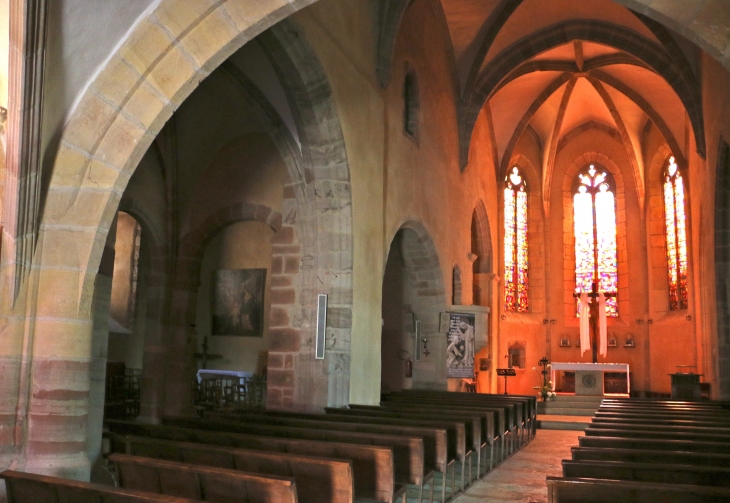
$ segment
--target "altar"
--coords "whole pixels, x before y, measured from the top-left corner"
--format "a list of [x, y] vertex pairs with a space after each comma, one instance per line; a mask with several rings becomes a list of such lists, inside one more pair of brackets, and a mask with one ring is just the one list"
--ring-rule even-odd
[[551, 364], [551, 379], [553, 383], [557, 383], [556, 376], [556, 372], [575, 372], [575, 395], [588, 395], [601, 396], [607, 393], [604, 388], [604, 374], [611, 373], [626, 373], [626, 394], [630, 394], [630, 376], [628, 364], [606, 363], [581, 363], [555, 362]]

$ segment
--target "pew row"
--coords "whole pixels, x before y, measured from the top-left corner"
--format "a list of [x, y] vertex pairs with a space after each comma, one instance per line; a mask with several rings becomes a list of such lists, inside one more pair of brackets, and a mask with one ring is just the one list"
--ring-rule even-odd
[[[219, 421], [232, 420], [240, 422], [311, 428], [334, 429], [345, 431], [376, 432], [385, 432], [407, 436], [421, 436], [424, 441], [424, 459], [427, 467], [440, 471], [439, 467], [443, 466], [446, 459], [447, 466], [450, 460], [468, 460], [472, 456], [467, 446], [474, 444], [473, 436], [477, 435], [477, 443], [481, 438], [481, 430], [478, 418], [471, 417], [471, 423], [460, 422], [454, 418], [450, 421], [445, 419], [430, 421], [417, 421], [375, 416], [324, 414], [311, 414], [287, 412], [265, 412], [247, 409], [230, 411], [207, 413], [204, 418]], [[467, 482], [463, 477], [461, 483], [461, 491], [465, 489]], [[474, 480], [470, 469], [468, 484]], [[452, 475], [452, 492], [454, 479]]]
[[297, 503], [297, 494], [296, 485], [293, 478], [273, 475], [263, 476], [257, 473], [248, 473], [231, 469], [218, 468], [121, 454], [112, 454], [108, 460], [114, 468], [120, 487], [153, 493], [183, 497], [196, 500], [217, 502], [226, 501], [244, 501], [248, 503]]
[[708, 466], [695, 466], [684, 464], [633, 462], [598, 460], [591, 461], [563, 460], [563, 477], [570, 477], [620, 480], [644, 482], [721, 487], [730, 487], [730, 469], [726, 467]]
[[[357, 500], [354, 491], [354, 473], [351, 462], [347, 460], [249, 450], [200, 444], [152, 439], [128, 435], [123, 439], [126, 455], [185, 464], [209, 467], [283, 477], [291, 477], [296, 482], [298, 499], [302, 503], [326, 502], [331, 503], [351, 503]], [[116, 454], [111, 454], [110, 459]]]
[[620, 480], [554, 477], [548, 475], [547, 479], [548, 493], [548, 503], [583, 503], [587, 502], [600, 503], [645, 503], [649, 501], [665, 503], [730, 503], [730, 489], [724, 488], [688, 485], [639, 482]]
[[119, 503], [200, 503], [200, 500], [145, 492], [131, 489], [119, 488], [35, 474], [7, 470], [0, 473], [0, 479], [4, 479], [8, 503], [68, 503], [72, 502]]
[[[405, 491], [405, 487], [394, 484], [394, 461], [392, 449], [386, 447], [335, 442], [312, 441], [301, 439], [288, 439], [217, 432], [122, 421], [108, 421], [112, 452], [141, 455], [139, 451], [131, 452], [127, 445], [128, 437], [138, 436], [149, 440], [172, 441], [201, 446], [208, 451], [217, 447], [244, 449], [278, 454], [285, 458], [289, 455], [299, 455], [348, 461], [352, 464], [356, 500], [368, 499], [386, 502], [396, 501]], [[302, 485], [299, 489], [301, 502]], [[177, 457], [164, 459], [180, 460]]]
[[[328, 428], [284, 426], [271, 425], [267, 422], [242, 422], [234, 420], [219, 420], [169, 416], [162, 419], [163, 425], [215, 432], [235, 433], [247, 435], [297, 439], [340, 442], [389, 447], [393, 450], [395, 482], [402, 485], [412, 484], [423, 488], [427, 476], [432, 477], [431, 473], [426, 474], [424, 437], [408, 436], [382, 432], [346, 431]], [[437, 469], [445, 474], [449, 466], [445, 449], [438, 452], [443, 456], [435, 459]], [[452, 476], [452, 490], [456, 484]], [[443, 490], [445, 496], [445, 486]]]

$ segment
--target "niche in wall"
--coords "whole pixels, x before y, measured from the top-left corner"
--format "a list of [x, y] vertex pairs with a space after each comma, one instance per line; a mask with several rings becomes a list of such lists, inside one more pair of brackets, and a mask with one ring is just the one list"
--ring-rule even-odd
[[[197, 316], [198, 350], [207, 334], [210, 353], [223, 355], [221, 359], [208, 361], [208, 368], [254, 372], [257, 368], [258, 352], [268, 348], [268, 339], [270, 304], [270, 275], [272, 248], [271, 239], [274, 234], [274, 230], [264, 223], [255, 221], [247, 221], [233, 224], [223, 229], [211, 239], [206, 247], [201, 264], [200, 287], [198, 291]], [[265, 283], [263, 297], [263, 328], [261, 337], [212, 335], [212, 301], [215, 272], [222, 270], [240, 270], [243, 269], [265, 269]]]
[[509, 344], [507, 356], [508, 356], [508, 368], [524, 369], [526, 364], [526, 343], [522, 342], [513, 342]]

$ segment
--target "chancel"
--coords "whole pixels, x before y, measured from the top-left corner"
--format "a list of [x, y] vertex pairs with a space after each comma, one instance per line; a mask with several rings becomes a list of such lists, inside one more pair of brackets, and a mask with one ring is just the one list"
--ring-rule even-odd
[[[631, 425], [649, 441], [679, 432], [677, 442], [724, 445], [724, 402], [730, 398], [730, 7], [726, 1], [592, 0], [10, 0], [0, 6], [0, 467], [26, 472], [3, 479], [21, 488], [31, 473], [111, 484], [109, 469], [131, 484], [134, 469], [160, 481], [168, 469], [200, 482], [189, 500], [208, 493], [203, 479], [226, 474], [106, 456], [104, 451], [174, 453], [177, 459], [228, 459], [253, 467], [294, 466], [319, 478], [289, 476], [260, 490], [319, 503], [325, 486], [344, 501], [446, 500], [457, 497], [487, 473], [562, 438], [546, 412], [577, 402], [591, 405], [570, 426], [628, 435], [621, 429], [591, 424]], [[714, 428], [712, 439], [681, 438], [683, 428]], [[503, 499], [545, 501], [547, 485], [539, 493]], [[199, 442], [217, 450], [178, 445], [183, 440]], [[549, 361], [551, 376], [531, 370]], [[239, 475], [230, 484], [259, 485]], [[673, 407], [678, 418], [658, 418]], [[505, 487], [534, 488], [512, 480]]]

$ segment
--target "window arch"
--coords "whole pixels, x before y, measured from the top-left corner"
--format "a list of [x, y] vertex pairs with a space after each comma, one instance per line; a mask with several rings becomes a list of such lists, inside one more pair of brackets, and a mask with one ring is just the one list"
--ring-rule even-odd
[[[616, 190], [614, 181], [610, 173], [605, 169], [599, 170], [593, 165], [589, 165], [578, 173], [573, 187], [574, 236], [575, 240], [575, 292], [591, 292], [595, 281], [598, 292], [617, 294], [618, 284], [616, 225]], [[606, 300], [606, 315], [614, 317], [618, 316], [618, 303], [615, 296]], [[577, 305], [577, 312], [581, 311], [579, 299]]]
[[684, 180], [673, 156], [670, 156], [664, 169], [663, 176], [663, 191], [666, 233], [666, 246], [668, 266], [669, 304], [670, 310], [686, 309], [688, 305], [687, 258], [687, 245]]
[[415, 71], [409, 69], [405, 76], [403, 89], [404, 109], [404, 131], [413, 138], [418, 138], [418, 113], [420, 104], [418, 86]]
[[518, 167], [513, 167], [505, 179], [504, 198], [504, 267], [505, 309], [509, 311], [528, 312], [528, 240], [527, 235], [528, 221], [527, 184]]

